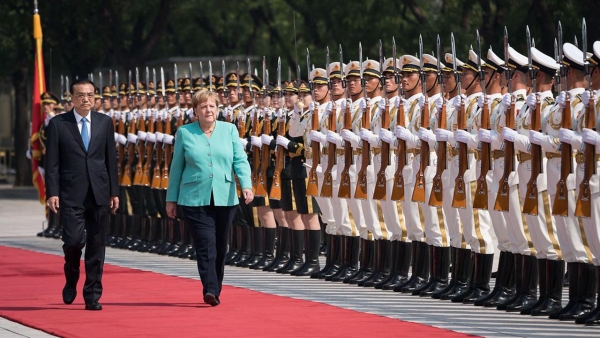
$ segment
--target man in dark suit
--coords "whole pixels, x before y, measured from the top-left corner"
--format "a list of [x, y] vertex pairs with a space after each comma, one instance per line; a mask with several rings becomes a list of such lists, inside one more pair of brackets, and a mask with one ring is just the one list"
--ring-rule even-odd
[[48, 125], [45, 180], [48, 207], [55, 212], [60, 208], [60, 215], [63, 226], [63, 249], [65, 256], [64, 272], [67, 281], [62, 293], [64, 304], [70, 304], [75, 300], [82, 250], [86, 245], [85, 258], [86, 279], [83, 290], [86, 310], [101, 310], [102, 306], [98, 302], [102, 292], [101, 280], [105, 255], [105, 241], [109, 214], [109, 210], [114, 213], [119, 203], [118, 195], [119, 191], [114, 136], [114, 129], [111, 118], [105, 115], [91, 110], [94, 102], [94, 84], [86, 79], [75, 80], [71, 86], [72, 100], [74, 108], [70, 111], [52, 118]]

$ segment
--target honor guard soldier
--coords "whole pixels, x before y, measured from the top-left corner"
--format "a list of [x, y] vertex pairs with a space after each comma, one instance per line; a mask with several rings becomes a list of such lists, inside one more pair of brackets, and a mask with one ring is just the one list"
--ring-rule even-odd
[[100, 92], [100, 88], [94, 86], [94, 102], [93, 109], [94, 111], [103, 112], [102, 109], [102, 100], [101, 102], [102, 96]]
[[107, 85], [102, 88], [101, 107], [101, 111], [108, 115], [112, 118], [113, 117], [109, 115], [112, 110], [111, 95], [111, 89], [109, 85]]

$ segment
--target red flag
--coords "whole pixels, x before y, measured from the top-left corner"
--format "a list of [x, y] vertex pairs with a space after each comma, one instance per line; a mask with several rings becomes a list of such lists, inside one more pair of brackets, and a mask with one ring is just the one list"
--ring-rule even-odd
[[45, 120], [45, 113], [41, 108], [41, 95], [45, 90], [45, 81], [44, 66], [42, 50], [42, 37], [41, 20], [36, 8], [33, 18], [33, 36], [35, 40], [34, 82], [33, 83], [32, 109], [31, 126], [31, 136], [30, 141], [32, 161], [33, 184], [37, 188], [39, 201], [45, 205], [45, 186], [43, 178], [40, 174], [38, 168], [38, 163], [41, 158], [41, 146], [39, 136], [40, 130]]

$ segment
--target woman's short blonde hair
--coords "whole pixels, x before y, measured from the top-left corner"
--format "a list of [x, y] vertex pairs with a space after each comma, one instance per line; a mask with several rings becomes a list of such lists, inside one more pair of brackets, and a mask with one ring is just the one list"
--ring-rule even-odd
[[206, 89], [202, 89], [202, 90], [195, 92], [192, 98], [192, 103], [194, 108], [195, 108], [209, 100], [213, 100], [218, 106], [219, 101], [218, 94], [215, 92], [210, 92], [210, 91]]

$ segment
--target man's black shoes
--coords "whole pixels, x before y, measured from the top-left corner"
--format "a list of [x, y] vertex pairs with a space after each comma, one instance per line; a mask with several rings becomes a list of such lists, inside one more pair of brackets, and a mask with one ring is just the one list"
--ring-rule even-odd
[[210, 293], [208, 293], [204, 295], [204, 302], [214, 307], [220, 304], [218, 297]]
[[97, 311], [102, 310], [102, 306], [98, 301], [94, 300], [90, 301], [86, 301], [85, 310]]
[[72, 304], [76, 297], [77, 293], [76, 288], [65, 285], [62, 291], [62, 295], [63, 301], [66, 304]]

